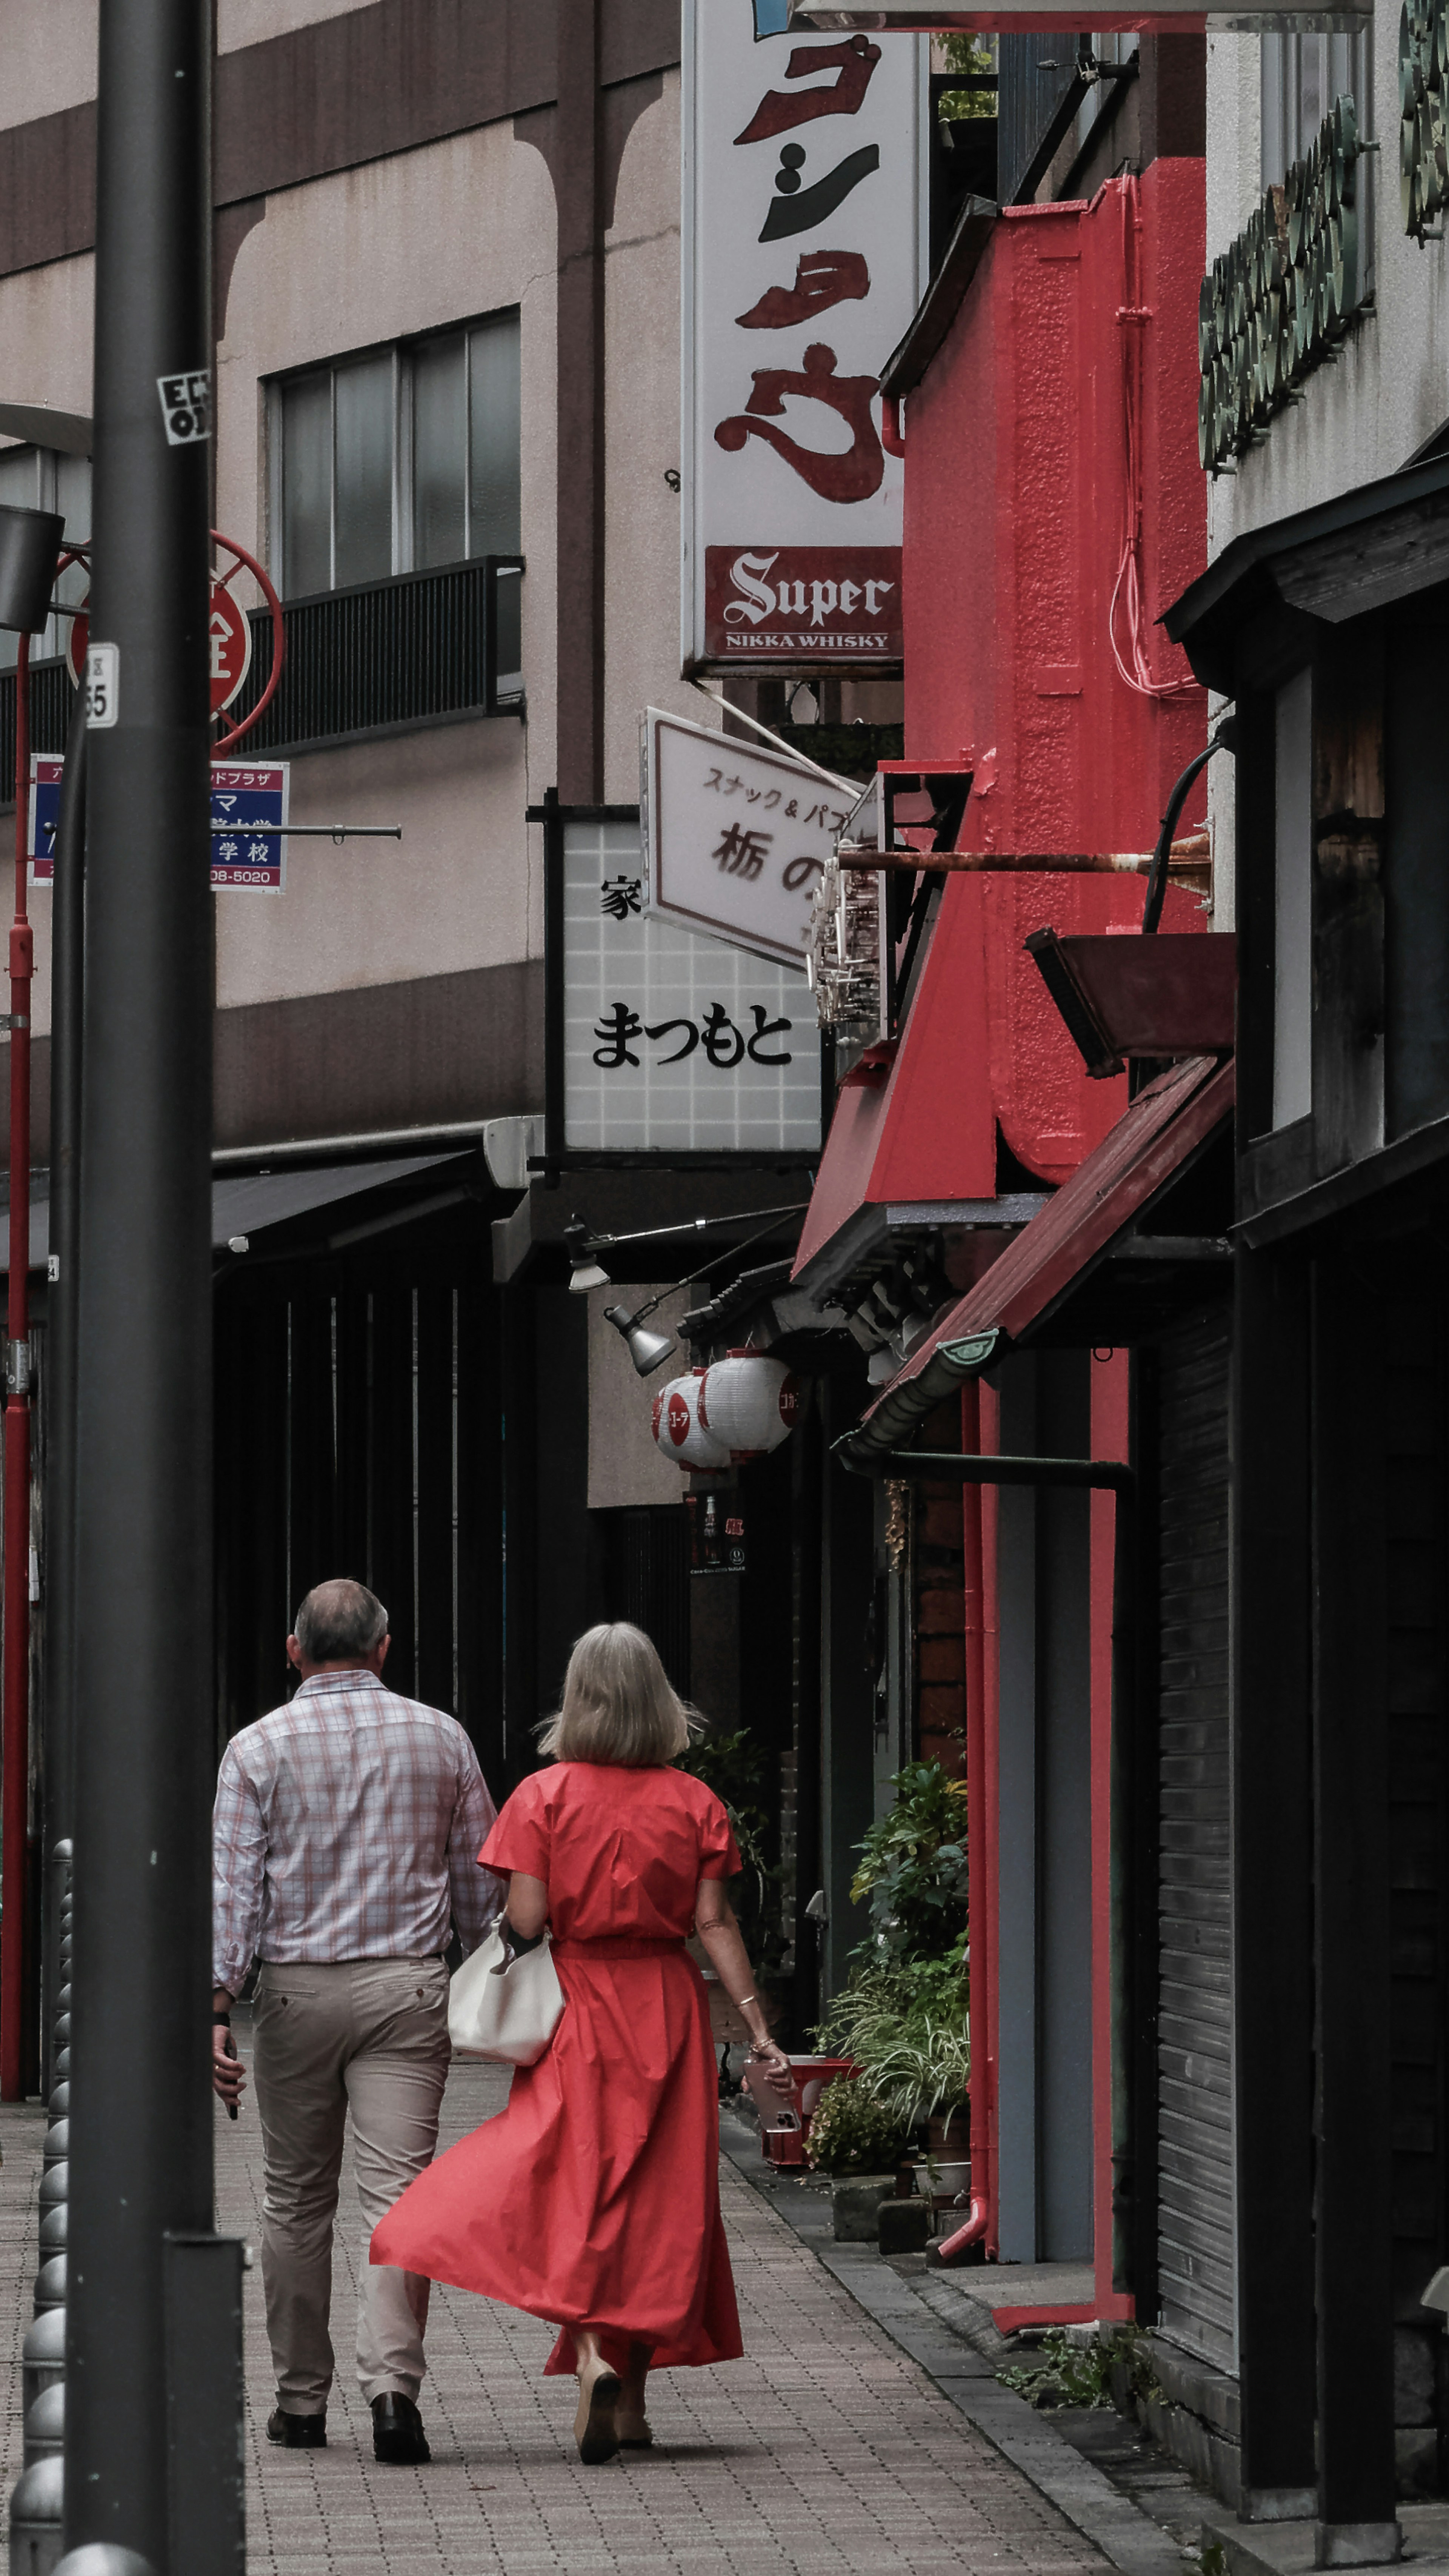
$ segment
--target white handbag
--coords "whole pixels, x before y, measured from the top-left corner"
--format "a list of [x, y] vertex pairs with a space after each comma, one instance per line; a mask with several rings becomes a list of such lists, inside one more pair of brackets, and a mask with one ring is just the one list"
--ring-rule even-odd
[[521, 2066], [532, 2065], [546, 2053], [566, 2002], [551, 1957], [551, 1939], [546, 1930], [538, 1946], [510, 1960], [501, 1926], [494, 1926], [450, 1980], [448, 2027], [454, 2053]]

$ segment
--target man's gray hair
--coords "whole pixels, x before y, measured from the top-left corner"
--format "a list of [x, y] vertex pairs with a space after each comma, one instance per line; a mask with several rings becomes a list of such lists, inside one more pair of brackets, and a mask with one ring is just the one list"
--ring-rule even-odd
[[317, 1663], [367, 1655], [380, 1643], [388, 1628], [388, 1613], [368, 1588], [349, 1578], [332, 1578], [311, 1589], [295, 1613], [294, 1635], [306, 1661]]

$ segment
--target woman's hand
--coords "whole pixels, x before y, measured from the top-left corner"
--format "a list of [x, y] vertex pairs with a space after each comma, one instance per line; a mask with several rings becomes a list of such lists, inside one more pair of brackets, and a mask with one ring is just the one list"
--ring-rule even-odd
[[[788, 2056], [777, 2044], [767, 2038], [761, 2043], [753, 2044], [750, 2061], [765, 2068], [770, 2085], [784, 2097], [793, 2101], [794, 2079]], [[747, 2089], [742, 2077], [741, 2090]]]

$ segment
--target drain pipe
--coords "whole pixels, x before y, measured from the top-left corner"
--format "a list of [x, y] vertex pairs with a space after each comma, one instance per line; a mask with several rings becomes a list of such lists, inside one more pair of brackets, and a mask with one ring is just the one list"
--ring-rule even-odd
[[[844, 1465], [858, 1473], [898, 1479], [959, 1480], [968, 1490], [986, 1485], [1108, 1490], [1119, 1496], [1115, 1545], [1119, 1560], [1136, 1481], [1134, 1468], [1122, 1461], [982, 1454], [978, 1452], [878, 1451], [852, 1455], [850, 1434], [834, 1450]], [[987, 2089], [989, 2059], [979, 2067], [973, 2038], [970, 2093], [972, 2168], [972, 2198], [964, 2224], [936, 2248], [937, 2263], [948, 2267], [962, 2261], [970, 2247], [985, 2240], [994, 2222], [994, 2167], [991, 2159]], [[986, 1831], [978, 1796], [970, 1795], [974, 1744], [977, 1781], [985, 1776], [983, 1591], [978, 1575], [974, 1640], [976, 1663], [973, 1692], [971, 1594], [967, 1594], [968, 1786], [968, 1879], [974, 1888], [978, 1865], [985, 1874]], [[979, 1394], [973, 1383], [971, 1393], [977, 1409], [969, 1424], [963, 1388], [963, 1436], [979, 1437]], [[977, 1991], [976, 1926], [972, 1923], [971, 1995], [974, 2018]], [[977, 1567], [981, 1566], [981, 1514], [978, 1496], [973, 1515]], [[978, 2135], [986, 2156], [986, 2175], [979, 2178], [976, 2162]]]
[[[966, 2223], [947, 2240], [955, 2259], [994, 2232], [996, 2212], [991, 2126], [990, 2075], [994, 2036], [990, 2026], [990, 1957], [996, 1927], [989, 1897], [986, 1767], [983, 1513], [981, 1486], [967, 1481], [962, 1492], [964, 1572], [964, 1674], [966, 1694], [966, 1728], [970, 2053], [969, 2108], [971, 2195]], [[963, 1385], [961, 1396], [961, 1436], [965, 1453], [980, 1452], [980, 1383], [974, 1379]]]

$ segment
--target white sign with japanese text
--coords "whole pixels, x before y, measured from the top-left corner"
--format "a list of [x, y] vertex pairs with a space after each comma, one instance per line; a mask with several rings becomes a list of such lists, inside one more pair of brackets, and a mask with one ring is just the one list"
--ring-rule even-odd
[[564, 823], [563, 887], [564, 1145], [575, 1152], [640, 1151], [815, 1152], [820, 1142], [820, 1048], [813, 1001], [803, 972], [649, 914], [639, 825], [582, 818]]
[[791, 964], [803, 964], [814, 896], [859, 787], [804, 769], [785, 756], [650, 708], [644, 718], [642, 777], [648, 909]]
[[901, 661], [902, 459], [887, 447], [877, 376], [915, 313], [924, 273], [927, 48], [924, 39], [772, 35], [756, 42], [751, 0], [684, 0], [684, 272], [683, 639], [684, 668], [884, 670]]

